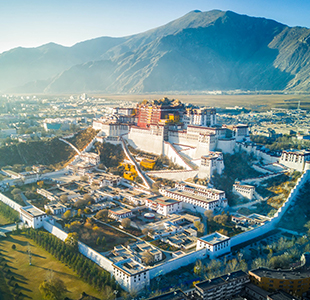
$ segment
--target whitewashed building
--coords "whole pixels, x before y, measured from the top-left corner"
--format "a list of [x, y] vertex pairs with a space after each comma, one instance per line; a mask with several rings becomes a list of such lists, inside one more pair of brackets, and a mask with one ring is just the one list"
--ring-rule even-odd
[[216, 232], [214, 233], [213, 233], [197, 239], [197, 242], [196, 251], [200, 250], [205, 248], [208, 256], [211, 258], [217, 257], [226, 253], [229, 253], [231, 250], [230, 242], [230, 238], [224, 235], [217, 232]]
[[182, 210], [182, 204], [183, 203], [178, 200], [170, 199], [170, 198], [155, 196], [151, 196], [153, 197], [145, 198], [145, 206], [154, 211], [160, 214], [165, 216], [179, 212]]
[[26, 225], [35, 229], [39, 228], [43, 226], [43, 221], [47, 220], [48, 217], [46, 213], [43, 211], [31, 205], [29, 206], [28, 206], [20, 208], [20, 217], [21, 219]]
[[169, 198], [171, 198], [182, 202], [183, 209], [184, 208], [190, 210], [194, 212], [204, 213], [205, 210], [210, 210], [214, 211], [216, 209], [220, 209], [225, 207], [229, 204], [228, 203], [226, 198], [214, 199], [209, 199], [204, 195], [202, 196], [198, 194], [193, 194], [192, 192], [188, 192], [183, 190], [171, 189], [170, 190], [166, 189], [160, 189], [159, 192], [163, 195]]
[[116, 207], [118, 208], [109, 209], [109, 217], [116, 220], [120, 221], [126, 218], [129, 218], [133, 216], [132, 211], [125, 208], [120, 207]]
[[284, 151], [283, 151], [279, 161], [279, 163], [289, 168], [294, 169], [298, 171], [303, 171], [305, 167], [305, 163], [310, 160], [310, 151], [302, 150], [286, 150]]
[[255, 187], [251, 185], [249, 185], [241, 184], [241, 183], [237, 181], [233, 186], [233, 192], [238, 195], [242, 196], [249, 199], [250, 200], [252, 200], [254, 195], [255, 189]]

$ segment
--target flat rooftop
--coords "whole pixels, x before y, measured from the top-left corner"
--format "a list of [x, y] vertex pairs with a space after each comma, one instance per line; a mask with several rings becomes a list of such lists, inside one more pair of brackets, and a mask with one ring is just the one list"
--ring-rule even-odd
[[176, 194], [181, 196], [185, 196], [193, 199], [205, 202], [209, 203], [208, 202], [218, 201], [213, 199], [208, 199], [204, 196], [202, 196], [188, 192], [180, 190], [172, 190], [169, 192], [172, 192]]
[[147, 269], [142, 265], [138, 263], [131, 259], [125, 262], [119, 262], [114, 265], [132, 275], [138, 273], [142, 272]]
[[45, 212], [44, 212], [33, 206], [28, 206], [26, 207], [22, 207], [21, 209], [30, 214], [34, 217], [41, 216], [41, 215], [45, 215]]
[[108, 211], [110, 211], [117, 214], [123, 214], [131, 212], [132, 211], [125, 208], [119, 207], [116, 208], [111, 209]]
[[149, 300], [184, 300], [189, 299], [181, 290], [177, 290], [172, 292], [171, 292], [161, 295], [146, 299]]
[[210, 280], [206, 280], [199, 283], [195, 284], [196, 287], [201, 289], [204, 290], [208, 290], [222, 284], [226, 284], [231, 281], [235, 280], [235, 279], [244, 277], [249, 276], [245, 272], [240, 270], [235, 272], [218, 277]]
[[215, 244], [231, 239], [230, 238], [219, 233], [216, 232], [209, 235], [199, 238], [199, 239], [208, 243], [212, 245], [216, 245]]
[[172, 199], [168, 197], [162, 196], [151, 196], [153, 197], [148, 197], [145, 199], [150, 200], [151, 200], [157, 203], [164, 205], [169, 205], [171, 204], [181, 202], [178, 200]]
[[249, 271], [250, 276], [252, 274], [251, 273], [257, 276], [261, 277], [279, 279], [286, 279], [290, 280], [290, 279], [294, 280], [308, 278], [310, 277], [310, 268], [308, 268], [301, 267], [291, 270], [276, 270], [265, 268], [260, 268], [253, 270]]

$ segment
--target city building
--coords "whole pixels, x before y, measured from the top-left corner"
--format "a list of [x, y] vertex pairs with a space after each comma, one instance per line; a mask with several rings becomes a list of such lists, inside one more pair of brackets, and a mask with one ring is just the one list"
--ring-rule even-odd
[[183, 114], [182, 121], [186, 128], [188, 125], [209, 126], [213, 127], [212, 126], [216, 125], [217, 121], [216, 120], [216, 109], [214, 108], [197, 108], [189, 107], [191, 108], [186, 108]]
[[282, 290], [288, 293], [294, 294], [300, 297], [302, 296], [310, 290], [310, 253], [304, 253], [301, 258], [301, 266], [287, 270], [281, 269], [273, 269], [263, 268], [263, 267], [249, 271], [250, 280], [254, 284], [268, 291], [273, 291]]
[[35, 229], [39, 228], [43, 226], [43, 221], [45, 221], [48, 217], [46, 213], [34, 206], [30, 205], [29, 206], [21, 207], [20, 210], [20, 217], [21, 219], [26, 225]]
[[190, 298], [180, 290], [176, 290], [176, 291], [169, 292], [161, 295], [149, 298], [146, 300], [188, 300], [192, 298]]
[[118, 221], [120, 221], [126, 218], [129, 218], [133, 216], [132, 211], [125, 208], [119, 207], [115, 208], [109, 209], [109, 217], [114, 219]]
[[182, 209], [182, 202], [165, 197], [159, 196], [151, 196], [145, 198], [145, 206], [159, 214], [166, 216], [169, 214], [173, 214], [181, 211]]
[[93, 164], [94, 165], [98, 165], [100, 162], [100, 156], [98, 154], [89, 152], [84, 152], [80, 154], [80, 159], [81, 159], [87, 163]]
[[168, 121], [180, 121], [180, 115], [184, 110], [184, 105], [180, 101], [176, 100], [171, 101], [167, 98], [164, 98], [160, 100], [155, 100], [150, 102], [146, 100], [143, 101], [137, 105], [136, 112], [138, 119], [137, 125], [140, 127], [145, 128], [152, 124], [158, 124], [161, 120]]
[[107, 186], [115, 187], [121, 184], [122, 182], [122, 177], [116, 175], [103, 173], [90, 173], [92, 174], [88, 174], [89, 182], [91, 185], [95, 185], [99, 187], [100, 188]]
[[191, 211], [195, 212], [204, 213], [205, 210], [210, 210], [215, 211], [213, 210], [225, 208], [228, 204], [226, 198], [218, 197], [218, 199], [208, 199], [208, 193], [201, 192], [193, 193], [192, 191], [180, 190], [176, 189], [178, 188], [168, 189], [163, 188], [158, 191], [163, 195], [163, 196], [183, 202], [182, 203], [182, 207]]
[[223, 156], [222, 152], [211, 152], [210, 150], [209, 154], [205, 155], [201, 157], [201, 164], [199, 170], [199, 177], [202, 178], [206, 178], [210, 179], [214, 173], [221, 175], [224, 169], [224, 163]]
[[305, 167], [305, 163], [310, 160], [310, 151], [302, 150], [284, 150], [286, 151], [282, 151], [282, 154], [280, 158], [279, 163], [289, 168], [294, 169], [298, 171], [303, 171]]
[[197, 239], [197, 245], [196, 250], [206, 249], [206, 253], [210, 258], [217, 257], [226, 253], [229, 253], [231, 249], [230, 244], [230, 238], [224, 235], [217, 232], [213, 233]]
[[195, 284], [196, 292], [201, 298], [203, 300], [224, 300], [232, 298], [234, 295], [238, 295], [242, 290], [245, 284], [250, 282], [248, 274], [242, 271], [237, 271], [210, 280], [206, 280]]
[[196, 195], [203, 196], [207, 199], [220, 200], [226, 199], [225, 192], [223, 191], [212, 188], [209, 188], [205, 186], [201, 185], [184, 182], [180, 181], [182, 182], [177, 182], [175, 183], [175, 187], [176, 189], [185, 191]]
[[62, 214], [68, 210], [68, 207], [56, 201], [52, 201], [49, 203], [44, 205], [44, 209], [47, 211], [49, 210], [52, 214], [57, 215]]
[[255, 189], [255, 187], [254, 186], [242, 184], [238, 181], [236, 181], [234, 185], [233, 183], [233, 192], [236, 194], [249, 199], [250, 200], [252, 200], [254, 195]]

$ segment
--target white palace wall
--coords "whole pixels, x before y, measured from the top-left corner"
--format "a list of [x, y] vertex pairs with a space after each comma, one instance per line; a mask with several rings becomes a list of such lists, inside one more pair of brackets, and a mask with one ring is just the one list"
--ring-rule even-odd
[[192, 170], [192, 168], [183, 158], [173, 146], [172, 144], [168, 142], [164, 142], [164, 154], [173, 162], [181, 166], [187, 170]]
[[141, 149], [144, 151], [152, 153], [159, 155], [163, 154], [163, 136], [161, 135], [157, 135], [151, 134], [150, 130], [132, 128], [128, 136], [127, 140], [132, 147], [136, 149], [136, 148]]

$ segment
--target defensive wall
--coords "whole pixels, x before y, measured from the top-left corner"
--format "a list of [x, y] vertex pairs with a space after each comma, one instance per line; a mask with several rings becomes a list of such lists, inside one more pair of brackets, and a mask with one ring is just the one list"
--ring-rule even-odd
[[207, 253], [206, 249], [202, 249], [198, 251], [197, 251], [184, 255], [175, 257], [168, 261], [165, 261], [154, 267], [149, 270], [150, 278], [151, 279], [157, 277], [157, 276], [166, 274], [183, 266], [185, 266], [196, 262], [196, 260], [201, 259], [201, 260], [207, 258]]
[[191, 166], [181, 155], [174, 147], [170, 142], [166, 142], [165, 140], [164, 145], [164, 154], [174, 163], [182, 167], [186, 170], [193, 170], [193, 168]]
[[20, 213], [20, 209], [22, 206], [18, 204], [14, 201], [7, 197], [1, 193], [0, 194], [0, 201], [1, 201], [18, 212]]
[[198, 170], [166, 170], [162, 171], [149, 171], [146, 173], [150, 176], [159, 177], [167, 179], [175, 180], [179, 180], [183, 181], [189, 178], [193, 178], [194, 177], [198, 174]]
[[281, 156], [276, 156], [272, 155], [260, 150], [258, 146], [254, 144], [252, 144], [241, 142], [236, 142], [236, 150], [239, 151], [244, 151], [248, 153], [248, 154], [252, 154], [251, 153], [259, 159], [263, 159], [265, 163], [275, 163], [279, 161], [280, 157]]
[[294, 204], [299, 191], [303, 186], [307, 180], [309, 180], [310, 175], [310, 171], [308, 168], [297, 181], [295, 187], [291, 191], [288, 197], [283, 204], [277, 211], [271, 219], [272, 220], [263, 225], [254, 229], [244, 232], [231, 238], [231, 247], [232, 247], [247, 241], [258, 237], [270, 231], [275, 228], [275, 227], [284, 215], [290, 205]]

